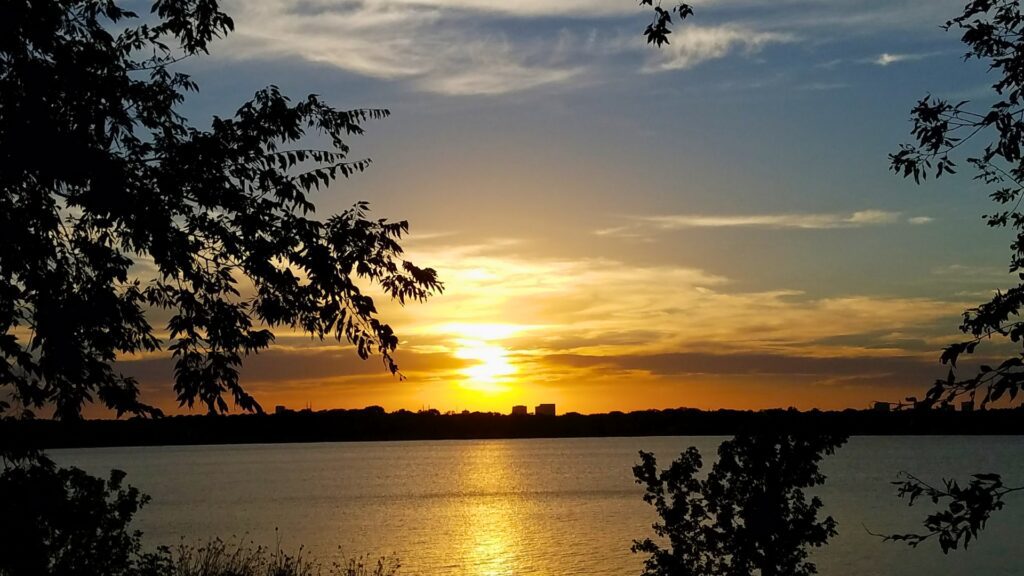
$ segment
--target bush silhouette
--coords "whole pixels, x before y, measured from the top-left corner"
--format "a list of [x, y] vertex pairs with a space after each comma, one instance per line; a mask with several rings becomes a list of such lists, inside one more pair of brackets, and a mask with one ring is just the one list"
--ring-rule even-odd
[[836, 532], [836, 523], [830, 516], [819, 522], [817, 514], [823, 503], [816, 497], [807, 500], [803, 489], [823, 484], [825, 479], [818, 469], [818, 462], [846, 441], [842, 436], [812, 436], [766, 433], [739, 435], [718, 447], [718, 459], [705, 479], [699, 478], [703, 465], [699, 451], [692, 446], [666, 469], [659, 471], [654, 454], [640, 451], [641, 463], [632, 468], [637, 483], [645, 487], [644, 500], [655, 508], [661, 520], [653, 525], [656, 536], [668, 541], [668, 548], [651, 538], [633, 541], [633, 553], [646, 553], [644, 576], [746, 576], [757, 573], [763, 576], [802, 576], [816, 573], [816, 566], [807, 560], [809, 546], [823, 546]]
[[129, 528], [133, 515], [149, 500], [134, 488], [123, 485], [124, 473], [115, 469], [106, 481], [92, 476], [76, 468], [59, 468], [43, 458], [5, 469], [0, 479], [0, 576], [127, 576], [135, 573], [140, 555], [140, 533]]

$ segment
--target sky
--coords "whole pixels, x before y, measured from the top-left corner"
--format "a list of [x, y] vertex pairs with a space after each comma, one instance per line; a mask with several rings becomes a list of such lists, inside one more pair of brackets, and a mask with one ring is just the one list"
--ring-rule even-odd
[[[509, 411], [512, 405], [555, 402], [560, 413], [677, 407], [757, 409], [775, 407], [839, 409], [918, 395], [946, 371], [937, 361], [940, 348], [957, 338], [960, 313], [1013, 280], [1006, 272], [1008, 234], [984, 226], [988, 192], [967, 173], [918, 186], [889, 173], [887, 155], [909, 139], [909, 109], [926, 94], [985, 103], [994, 79], [980, 63], [965, 63], [958, 35], [939, 26], [962, 9], [963, 0], [728, 0], [693, 2], [695, 14], [675, 31], [664, 49], [646, 45], [641, 33], [652, 12], [631, 0], [229, 0], [222, 4], [237, 26], [204, 57], [180, 65], [201, 85], [181, 111], [200, 127], [213, 115], [229, 116], [258, 89], [273, 83], [295, 98], [314, 92], [338, 108], [388, 108], [393, 116], [367, 125], [367, 135], [352, 139], [353, 156], [373, 158], [372, 169], [313, 197], [322, 218], [366, 199], [377, 217], [410, 221], [411, 233], [404, 242], [409, 260], [438, 270], [446, 291], [423, 304], [381, 303], [382, 316], [401, 337], [397, 360], [406, 379], [394, 378], [376, 358], [361, 362], [350, 346], [280, 331], [274, 347], [246, 361], [241, 382], [266, 407], [360, 408]], [[120, 367], [143, 382], [144, 399], [173, 410], [171, 362], [163, 354], [119, 361]]]

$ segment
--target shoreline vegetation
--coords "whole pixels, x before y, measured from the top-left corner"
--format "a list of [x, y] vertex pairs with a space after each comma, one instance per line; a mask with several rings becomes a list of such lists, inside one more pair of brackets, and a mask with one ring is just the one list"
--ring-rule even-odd
[[375, 560], [364, 557], [335, 560], [330, 563], [308, 556], [301, 547], [294, 555], [284, 551], [278, 546], [273, 548], [244, 542], [227, 542], [218, 537], [205, 542], [183, 543], [172, 546], [160, 546], [156, 552], [144, 555], [136, 576], [396, 576], [399, 572], [400, 565], [396, 557], [382, 557]]
[[361, 409], [312, 411], [285, 411], [277, 414], [183, 415], [152, 419], [58, 421], [41, 419], [0, 421], [0, 437], [29, 439], [39, 449], [132, 446], [371, 441], [674, 436], [731, 436], [744, 431], [774, 430], [855, 435], [1024, 435], [1023, 408], [968, 411], [921, 409], [894, 411], [866, 410], [820, 411], [774, 410], [752, 411], [725, 410], [707, 411], [687, 408], [594, 414], [569, 413], [556, 416], [513, 416], [495, 413], [469, 412], [443, 414], [436, 410], [387, 412], [377, 405]]

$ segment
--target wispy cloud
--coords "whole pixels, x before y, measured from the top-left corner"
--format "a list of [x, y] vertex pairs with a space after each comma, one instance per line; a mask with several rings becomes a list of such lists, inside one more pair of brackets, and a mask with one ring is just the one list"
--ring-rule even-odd
[[915, 54], [909, 53], [883, 53], [869, 61], [872, 63], [883, 67], [902, 62], [916, 61], [924, 59], [935, 54], [932, 53], [919, 53]]
[[1011, 273], [1005, 268], [1000, 268], [992, 266], [986, 266], [955, 264], [943, 266], [934, 268], [930, 271], [933, 275], [943, 277], [944, 280], [956, 280], [967, 281], [990, 282], [994, 280], [1001, 281], [1006, 281], [1012, 278]]
[[[958, 316], [965, 303], [922, 298], [879, 297], [867, 295], [824, 297], [785, 287], [755, 292], [735, 290], [730, 278], [707, 270], [677, 265], [640, 265], [609, 259], [566, 260], [509, 255], [507, 250], [436, 246], [410, 255], [418, 262], [435, 262], [450, 290], [428, 305], [388, 310], [403, 336], [418, 344], [445, 345], [445, 339], [452, 337], [452, 326], [462, 327], [455, 331], [466, 334], [466, 325], [502, 323], [507, 328], [501, 340], [518, 353], [643, 354], [689, 351], [761, 350], [813, 356], [833, 355], [866, 356], [907, 353], [894, 343], [887, 350], [877, 346], [879, 326], [886, 326], [887, 333], [912, 332], [939, 318]], [[824, 344], [819, 342], [838, 333], [851, 336], [845, 342]], [[869, 348], [855, 344], [858, 333], [873, 345]]]
[[[512, 1], [500, 0], [266, 0], [255, 1], [227, 0], [225, 7], [236, 21], [236, 32], [218, 47], [221, 54], [231, 57], [268, 59], [291, 58], [328, 65], [360, 75], [405, 83], [414, 90], [453, 95], [497, 95], [557, 85], [591, 85], [594, 79], [617, 77], [623, 66], [649, 73], [691, 69], [710, 60], [757, 55], [770, 46], [798, 42], [819, 45], [858, 35], [942, 21], [952, 11], [947, 0], [924, 3], [898, 0], [861, 2], [789, 1], [768, 4], [754, 0], [733, 0], [698, 5], [702, 17], [677, 26], [669, 44], [659, 51], [643, 43], [640, 31], [650, 11], [621, 0]], [[922, 54], [892, 52], [868, 60], [883, 65], [926, 57]], [[537, 27], [525, 27], [513, 20], [537, 22]]]
[[562, 0], [557, 2], [549, 0], [518, 0], [514, 1], [500, 0], [367, 0], [366, 4], [385, 6], [400, 6], [444, 8], [525, 17], [559, 16], [584, 18], [633, 13], [637, 13], [638, 9], [630, 3], [623, 3], [616, 0]]
[[642, 237], [645, 231], [666, 231], [696, 228], [744, 228], [823, 230], [860, 228], [873, 226], [892, 225], [905, 222], [916, 225], [925, 224], [932, 221], [931, 217], [917, 216], [904, 220], [900, 212], [880, 210], [863, 210], [850, 213], [804, 213], [725, 215], [697, 215], [685, 214], [632, 217], [632, 224], [596, 230], [595, 234], [601, 236], [630, 237]]
[[644, 67], [645, 72], [657, 72], [688, 69], [710, 60], [722, 58], [737, 52], [748, 55], [756, 53], [771, 44], [789, 43], [797, 40], [794, 35], [786, 33], [762, 31], [736, 26], [703, 26], [688, 25], [679, 29], [667, 46]]
[[849, 88], [851, 85], [845, 82], [808, 82], [810, 83], [801, 84], [796, 86], [797, 90], [809, 91], [816, 92], [838, 90]]
[[325, 1], [298, 5], [282, 0], [266, 0], [259, 2], [240, 2], [228, 8], [236, 21], [237, 32], [227, 39], [221, 53], [238, 58], [272, 58], [291, 57], [329, 65], [362, 75], [383, 79], [408, 81], [419, 90], [453, 95], [496, 94], [520, 91], [569, 80], [585, 69], [579, 62], [569, 62], [566, 50], [573, 45], [558, 36], [537, 39], [515, 38], [500, 31], [479, 29], [469, 18], [452, 10], [472, 7], [475, 3], [353, 2]]
[[[959, 0], [930, 0], [926, 2], [914, 0], [806, 0], [801, 2], [771, 3], [773, 10], [757, 12], [756, 16], [766, 26], [773, 26], [783, 29], [817, 31], [826, 39], [868, 35], [873, 33], [912, 29], [923, 30], [928, 28], [932, 30], [955, 14], [962, 12], [963, 2]], [[761, 2], [758, 7], [764, 9], [767, 3]]]

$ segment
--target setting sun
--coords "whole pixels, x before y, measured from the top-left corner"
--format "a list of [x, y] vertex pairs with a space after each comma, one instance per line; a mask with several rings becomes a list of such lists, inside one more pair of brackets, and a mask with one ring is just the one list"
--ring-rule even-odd
[[476, 391], [491, 393], [502, 392], [508, 390], [509, 377], [516, 372], [516, 367], [508, 360], [508, 351], [502, 346], [479, 340], [465, 340], [461, 339], [457, 341], [458, 347], [454, 355], [460, 359], [476, 361], [478, 363], [461, 370], [466, 379], [460, 384], [464, 388]]

